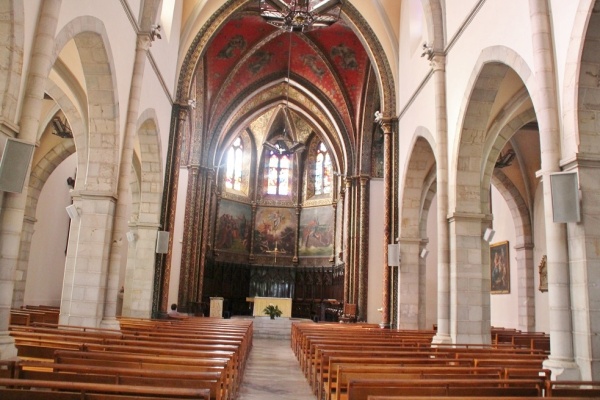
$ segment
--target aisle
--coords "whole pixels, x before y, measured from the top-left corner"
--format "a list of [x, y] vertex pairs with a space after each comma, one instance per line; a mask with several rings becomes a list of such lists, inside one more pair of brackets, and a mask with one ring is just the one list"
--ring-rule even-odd
[[316, 396], [312, 394], [308, 383], [301, 372], [299, 365], [291, 349], [289, 340], [263, 339], [254, 337], [253, 346], [246, 367], [242, 384], [237, 399], [242, 400], [315, 400]]

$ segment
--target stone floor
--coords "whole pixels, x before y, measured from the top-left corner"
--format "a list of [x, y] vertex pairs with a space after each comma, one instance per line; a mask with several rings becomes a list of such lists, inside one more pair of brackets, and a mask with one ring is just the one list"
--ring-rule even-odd
[[237, 398], [239, 400], [315, 400], [316, 396], [312, 394], [310, 387], [300, 369], [299, 364], [292, 351], [289, 340], [261, 338], [254, 337], [253, 346], [248, 359], [244, 376]]

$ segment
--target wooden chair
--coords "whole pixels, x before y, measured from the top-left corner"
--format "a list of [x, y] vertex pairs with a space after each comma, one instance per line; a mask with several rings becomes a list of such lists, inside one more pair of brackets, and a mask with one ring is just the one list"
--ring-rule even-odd
[[352, 323], [356, 322], [357, 316], [357, 306], [356, 304], [346, 303], [343, 308], [343, 312], [339, 320], [340, 323]]

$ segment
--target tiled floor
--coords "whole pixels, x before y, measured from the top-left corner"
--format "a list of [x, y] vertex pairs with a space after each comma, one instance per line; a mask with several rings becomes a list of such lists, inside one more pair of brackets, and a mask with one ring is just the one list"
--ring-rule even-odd
[[310, 387], [300, 369], [299, 364], [292, 351], [289, 340], [255, 338], [253, 340], [253, 346], [246, 367], [242, 384], [237, 399], [242, 400], [315, 400], [316, 396], [311, 393]]

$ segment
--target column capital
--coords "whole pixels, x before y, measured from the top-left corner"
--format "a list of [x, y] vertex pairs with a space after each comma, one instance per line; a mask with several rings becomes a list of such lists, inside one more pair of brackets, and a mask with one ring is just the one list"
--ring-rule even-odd
[[140, 32], [139, 34], [138, 32], [136, 44], [137, 48], [141, 50], [146, 51], [151, 47], [152, 41], [151, 36], [149, 32]]
[[430, 60], [430, 65], [435, 72], [440, 71], [445, 71], [446, 59], [446, 55], [442, 53], [434, 53], [431, 59]]

